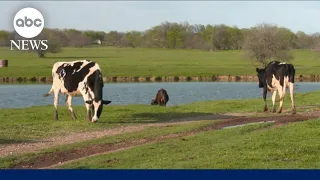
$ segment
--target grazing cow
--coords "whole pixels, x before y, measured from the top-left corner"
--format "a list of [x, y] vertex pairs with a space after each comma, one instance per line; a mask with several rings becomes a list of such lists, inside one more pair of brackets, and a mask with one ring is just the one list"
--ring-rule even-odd
[[291, 99], [292, 107], [292, 114], [295, 114], [296, 112], [294, 101], [294, 83], [295, 69], [293, 65], [292, 64], [282, 63], [278, 62], [280, 61], [272, 61], [263, 69], [256, 68], [256, 72], [258, 73], [259, 83], [259, 88], [263, 88], [263, 97], [265, 105], [264, 107], [264, 111], [268, 111], [266, 100], [267, 91], [272, 92], [273, 92], [272, 98], [273, 106], [273, 112], [276, 112], [275, 103], [277, 90], [280, 97], [279, 99], [280, 101], [280, 105], [278, 113], [282, 113], [283, 101], [285, 96], [286, 90], [289, 86]]
[[166, 104], [169, 100], [169, 97], [166, 90], [162, 88], [163, 89], [158, 90], [157, 94], [155, 99], [152, 99], [151, 105], [155, 105], [166, 106]]
[[[58, 117], [57, 107], [59, 102], [59, 93], [67, 95], [66, 100], [66, 104], [71, 114], [72, 119], [77, 119], [71, 106], [73, 96], [83, 96], [87, 111], [87, 117], [89, 121], [94, 122], [98, 121], [103, 109], [103, 104], [107, 105], [112, 101], [103, 100], [103, 85], [104, 87], [101, 71], [98, 64], [92, 61], [88, 60], [77, 60], [79, 61], [65, 62], [56, 62], [53, 66], [52, 70], [53, 82], [51, 89], [48, 93], [44, 95], [45, 97], [50, 95], [53, 91], [54, 95], [54, 119], [57, 121]], [[93, 116], [91, 119], [91, 108], [93, 112]]]

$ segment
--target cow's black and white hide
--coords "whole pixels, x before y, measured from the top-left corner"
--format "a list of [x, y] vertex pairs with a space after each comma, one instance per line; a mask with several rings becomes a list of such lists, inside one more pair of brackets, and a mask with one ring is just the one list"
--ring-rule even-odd
[[[58, 116], [57, 108], [59, 101], [59, 93], [66, 95], [66, 104], [70, 112], [73, 119], [77, 119], [71, 105], [73, 96], [81, 96], [82, 94], [84, 100], [87, 111], [87, 117], [89, 121], [93, 122], [97, 122], [102, 112], [103, 106], [112, 102], [104, 99], [103, 101], [103, 86], [104, 86], [101, 72], [100, 68], [98, 64], [92, 61], [88, 60], [77, 60], [79, 61], [65, 62], [56, 62], [53, 66], [52, 71], [53, 83], [50, 91], [43, 96], [49, 96], [53, 91], [54, 95], [54, 119], [57, 120]], [[93, 118], [91, 115], [91, 109], [93, 112]]]
[[267, 105], [266, 101], [267, 91], [272, 92], [273, 92], [272, 98], [273, 106], [273, 112], [276, 112], [275, 102], [276, 98], [277, 91], [279, 95], [280, 105], [278, 112], [279, 113], [283, 112], [282, 111], [283, 103], [287, 87], [288, 88], [290, 89], [290, 93], [292, 108], [292, 114], [295, 114], [296, 112], [294, 100], [294, 83], [295, 69], [293, 65], [292, 64], [282, 63], [278, 61], [272, 61], [263, 69], [256, 68], [256, 72], [258, 73], [259, 83], [259, 88], [263, 88], [263, 97], [265, 105], [264, 106], [264, 111], [268, 111]]

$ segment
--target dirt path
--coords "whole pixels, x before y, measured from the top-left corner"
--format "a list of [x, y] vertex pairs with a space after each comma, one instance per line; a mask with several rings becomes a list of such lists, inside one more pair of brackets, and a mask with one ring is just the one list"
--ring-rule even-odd
[[158, 127], [171, 125], [180, 124], [190, 123], [195, 121], [204, 120], [226, 119], [233, 118], [233, 116], [227, 115], [222, 115], [218, 114], [216, 115], [212, 115], [195, 117], [191, 117], [176, 119], [160, 123], [142, 124], [134, 125], [130, 126], [126, 126], [103, 130], [101, 131], [87, 132], [75, 133], [71, 133], [65, 136], [58, 136], [50, 138], [43, 139], [32, 142], [24, 143], [20, 143], [0, 145], [0, 157], [17, 154], [31, 152], [37, 152], [42, 149], [56, 146], [89, 140], [106, 136], [111, 136], [120, 134], [140, 131], [146, 128], [151, 127]]
[[[319, 113], [307, 113], [296, 115], [273, 115], [265, 117], [232, 117], [214, 124], [209, 125], [190, 131], [181, 133], [169, 134], [169, 135], [152, 138], [145, 138], [137, 140], [129, 141], [123, 141], [119, 143], [93, 145], [84, 147], [80, 147], [69, 151], [59, 152], [55, 152], [43, 155], [39, 158], [24, 162], [13, 167], [14, 168], [33, 168], [54, 168], [63, 164], [66, 163], [83, 158], [87, 158], [89, 156], [114, 152], [150, 143], [158, 142], [169, 139], [176, 138], [182, 138], [183, 141], [185, 136], [191, 136], [198, 133], [202, 132], [215, 130], [220, 129], [231, 126], [257, 122], [265, 122], [274, 121], [276, 126], [293, 122], [309, 120], [319, 116]], [[161, 123], [163, 125], [167, 125], [171, 123]], [[184, 123], [189, 121], [185, 121]], [[156, 125], [159, 126], [160, 124]]]
[[[111, 136], [120, 134], [140, 131], [146, 128], [151, 127], [158, 127], [178, 124], [191, 123], [195, 121], [204, 120], [233, 119], [231, 118], [250, 116], [255, 115], [267, 115], [264, 113], [228, 113], [226, 114], [221, 114], [202, 116], [194, 117], [190, 117], [175, 119], [161, 123], [141, 124], [134, 125], [130, 126], [126, 126], [98, 131], [91, 132], [71, 133], [65, 136], [58, 136], [50, 138], [41, 139], [33, 142], [23, 143], [8, 144], [4, 144], [0, 145], [0, 157], [10, 155], [21, 154], [19, 153], [37, 152], [41, 150], [41, 149], [67, 144], [89, 140], [106, 136]], [[274, 117], [278, 114], [273, 114]]]

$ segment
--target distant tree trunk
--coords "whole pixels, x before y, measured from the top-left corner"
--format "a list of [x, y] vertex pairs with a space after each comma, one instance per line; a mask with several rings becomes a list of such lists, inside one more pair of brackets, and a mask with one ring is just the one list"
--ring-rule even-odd
[[267, 64], [266, 61], [263, 61], [263, 67], [265, 68]]
[[44, 58], [45, 52], [46, 51], [38, 50], [38, 54], [39, 58]]

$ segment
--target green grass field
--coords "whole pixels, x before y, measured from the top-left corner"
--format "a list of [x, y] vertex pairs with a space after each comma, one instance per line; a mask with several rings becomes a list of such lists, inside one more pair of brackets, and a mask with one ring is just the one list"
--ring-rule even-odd
[[[233, 100], [205, 101], [177, 106], [162, 107], [146, 105], [106, 106], [98, 123], [89, 123], [86, 119], [86, 110], [84, 106], [74, 106], [73, 108], [78, 118], [77, 120], [72, 120], [66, 107], [67, 106], [60, 105], [58, 109], [59, 117], [58, 121], [53, 121], [53, 113], [54, 109], [52, 105], [26, 108], [8, 109], [0, 109], [0, 143], [4, 143], [12, 141], [26, 141], [39, 138], [67, 134], [71, 132], [77, 132], [98, 130], [123, 125], [130, 125], [138, 123], [159, 122], [176, 118], [207, 115], [220, 113], [235, 112], [262, 112], [264, 106], [262, 98], [260, 99], [238, 100]], [[297, 107], [305, 105], [320, 105], [320, 101], [319, 92], [296, 94], [296, 105]], [[284, 104], [284, 108], [291, 108], [290, 98], [286, 97]], [[269, 98], [268, 104], [271, 109], [272, 103]], [[276, 107], [280, 106], [277, 102]]]
[[62, 166], [64, 168], [125, 168], [131, 168], [154, 169], [163, 168], [167, 169], [186, 168], [190, 169], [197, 168], [232, 168], [241, 169], [251, 168], [255, 169], [260, 168], [320, 168], [320, 163], [319, 152], [320, 154], [319, 132], [320, 124], [319, 120], [311, 120], [306, 122], [293, 123], [285, 126], [268, 130], [259, 130], [265, 127], [269, 126], [269, 124], [248, 125], [243, 127], [206, 132], [200, 133], [194, 136], [186, 137], [183, 139], [174, 139], [159, 143], [149, 144], [132, 148], [128, 150], [103, 155], [99, 155], [76, 161]]
[[19, 163], [36, 159], [40, 158], [49, 154], [54, 154], [58, 153], [71, 152], [77, 149], [103, 144], [109, 144], [118, 143], [126, 141], [131, 141], [138, 140], [144, 138], [150, 138], [162, 136], [174, 133], [179, 133], [192, 130], [210, 124], [214, 124], [214, 122], [208, 121], [199, 121], [201, 122], [196, 122], [188, 124], [177, 125], [173, 125], [168, 127], [151, 127], [141, 131], [130, 133], [122, 134], [115, 136], [109, 136], [81, 142], [66, 145], [62, 145], [55, 147], [42, 150], [38, 153], [26, 153], [21, 155], [9, 156], [0, 159], [0, 168], [9, 168]]
[[[63, 165], [63, 168], [318, 168], [320, 160], [318, 156], [320, 144], [318, 141], [320, 124], [318, 120], [311, 120], [304, 122], [300, 122], [270, 129], [262, 129], [272, 125], [272, 123], [249, 125], [242, 127], [203, 132], [182, 138], [173, 138], [163, 141], [139, 146], [118, 152], [86, 158]], [[85, 118], [85, 107], [76, 105], [74, 108], [79, 120], [72, 120], [65, 106], [59, 106], [60, 120], [53, 121], [53, 106], [46, 106], [16, 109], [0, 109], [0, 145], [6, 145], [14, 143], [25, 143], [42, 138], [64, 135], [74, 132], [86, 132], [106, 129], [114, 127], [160, 122], [176, 118], [214, 114], [220, 114], [228, 112], [262, 112], [263, 106], [263, 99], [250, 99], [246, 100], [206, 101], [177, 106], [161, 107], [146, 105], [110, 106], [105, 108], [99, 123], [88, 123]], [[35, 160], [47, 156], [55, 156], [59, 153], [71, 153], [81, 148], [95, 146], [101, 144], [112, 144], [122, 142], [162, 136], [174, 133], [186, 132], [209, 124], [213, 124], [220, 121], [201, 121], [188, 124], [182, 124], [170, 126], [150, 127], [138, 132], [128, 133], [112, 136], [44, 149], [37, 153], [28, 153], [0, 158], [0, 168], [9, 168], [21, 163]], [[296, 94], [297, 113], [313, 110], [318, 110], [320, 103], [319, 92]], [[290, 110], [290, 103], [287, 97], [284, 104], [284, 110]], [[313, 108], [299, 108], [306, 105], [314, 105]], [[268, 105], [272, 106], [269, 98]]]
[[[150, 76], [201, 76], [224, 75], [256, 75], [254, 67], [245, 55], [243, 51], [221, 51], [211, 52], [196, 50], [170, 50], [166, 49], [118, 48], [96, 47], [94, 48], [65, 48], [61, 53], [55, 54], [46, 54], [47, 57], [42, 59], [38, 58], [36, 53], [17, 51], [10, 51], [9, 48], [0, 48], [0, 59], [9, 59], [9, 68], [0, 68], [0, 77], [39, 77], [43, 76], [50, 77], [52, 65], [57, 61], [70, 61], [82, 59], [89, 59], [98, 62], [103, 72], [104, 76], [139, 76], [143, 77]], [[309, 50], [293, 50], [294, 60], [291, 61], [295, 66], [297, 75], [320, 74], [318, 70], [319, 66], [319, 59]]]
[[[86, 119], [86, 110], [84, 106], [73, 106], [74, 110], [79, 119], [75, 120], [72, 120], [66, 107], [67, 106], [60, 105], [58, 109], [59, 115], [59, 121], [53, 121], [53, 113], [54, 109], [52, 105], [26, 108], [6, 109], [0, 109], [0, 142], [6, 140], [25, 140], [56, 135], [61, 135], [72, 132], [76, 132], [96, 130], [127, 124], [153, 122], [159, 122], [175, 118], [195, 116], [201, 116], [211, 114], [231, 112], [262, 112], [264, 104], [262, 98], [260, 99], [238, 100], [205, 101], [177, 106], [162, 107], [146, 105], [106, 106], [103, 111], [104, 111], [98, 123], [89, 123]], [[296, 94], [296, 106], [311, 105], [320, 105], [320, 101], [319, 92], [311, 92], [309, 93]], [[290, 108], [291, 106], [290, 98], [286, 97], [284, 104], [284, 108]], [[269, 98], [268, 104], [271, 109], [272, 103]], [[277, 102], [276, 107], [280, 106]]]

